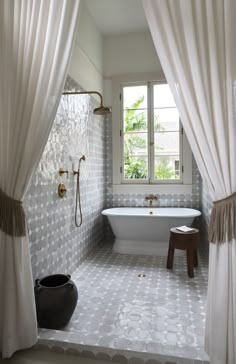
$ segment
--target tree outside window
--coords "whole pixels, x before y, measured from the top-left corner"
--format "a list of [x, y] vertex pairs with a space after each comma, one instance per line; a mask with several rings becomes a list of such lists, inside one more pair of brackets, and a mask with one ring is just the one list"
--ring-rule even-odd
[[124, 180], [131, 181], [137, 180], [152, 181], [157, 182], [161, 180], [174, 180], [180, 178], [180, 154], [179, 141], [180, 137], [179, 116], [174, 101], [167, 84], [152, 84], [151, 89], [147, 85], [131, 86], [123, 86], [123, 154]]

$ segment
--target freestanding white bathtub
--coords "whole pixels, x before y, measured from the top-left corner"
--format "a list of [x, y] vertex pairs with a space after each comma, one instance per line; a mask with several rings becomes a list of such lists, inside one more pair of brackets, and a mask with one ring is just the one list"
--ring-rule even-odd
[[194, 218], [201, 215], [200, 211], [194, 209], [184, 208], [154, 208], [132, 207], [120, 207], [118, 208], [111, 208], [102, 211], [102, 214], [107, 216], [114, 234], [115, 236], [113, 251], [120, 253], [129, 254], [154, 255], [163, 256], [167, 256], [168, 249], [169, 235], [170, 228], [185, 225], [191, 227]]

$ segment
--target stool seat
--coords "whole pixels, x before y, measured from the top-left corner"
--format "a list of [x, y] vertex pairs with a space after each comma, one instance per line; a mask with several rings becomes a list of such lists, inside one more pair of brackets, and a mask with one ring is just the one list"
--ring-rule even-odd
[[193, 227], [192, 230], [187, 232], [183, 232], [175, 228], [171, 228], [170, 231], [169, 247], [168, 251], [167, 264], [167, 269], [172, 269], [173, 265], [174, 255], [175, 249], [186, 250], [187, 260], [188, 276], [192, 278], [194, 277], [194, 272], [193, 267], [197, 267], [198, 265], [197, 251], [197, 247], [199, 240], [199, 230]]

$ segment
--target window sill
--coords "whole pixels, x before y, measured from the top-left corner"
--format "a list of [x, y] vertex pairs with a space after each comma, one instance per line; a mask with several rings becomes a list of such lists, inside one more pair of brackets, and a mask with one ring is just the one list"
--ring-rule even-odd
[[192, 192], [192, 184], [169, 184], [149, 185], [133, 184], [127, 185], [129, 184], [113, 184], [113, 194], [138, 194], [147, 193], [168, 194], [191, 194]]

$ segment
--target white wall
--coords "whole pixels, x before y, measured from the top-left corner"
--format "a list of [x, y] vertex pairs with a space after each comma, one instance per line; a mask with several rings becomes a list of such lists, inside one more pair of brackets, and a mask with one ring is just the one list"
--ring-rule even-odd
[[137, 32], [135, 33], [131, 33], [120, 35], [105, 37], [104, 40], [104, 76], [107, 77], [129, 73], [150, 72], [161, 70], [161, 66], [152, 40], [150, 32]]
[[140, 32], [109, 36], [105, 37], [103, 45], [104, 47], [104, 87], [106, 103], [110, 105], [112, 104], [111, 79], [115, 76], [121, 75], [153, 72], [157, 72], [162, 70], [152, 39], [151, 35], [149, 31]]
[[104, 103], [108, 106], [112, 106], [112, 77], [127, 74], [134, 74], [152, 72], [157, 72], [162, 69], [149, 31], [140, 32], [118, 35], [114, 35], [103, 37], [97, 27], [86, 6], [86, 0], [81, 0], [79, 20], [76, 40], [68, 73], [84, 90], [96, 90], [102, 93], [104, 97]]
[[71, 77], [85, 90], [95, 90], [103, 93], [103, 38], [87, 9], [85, 0], [80, 0], [80, 10], [77, 35], [68, 72]]

